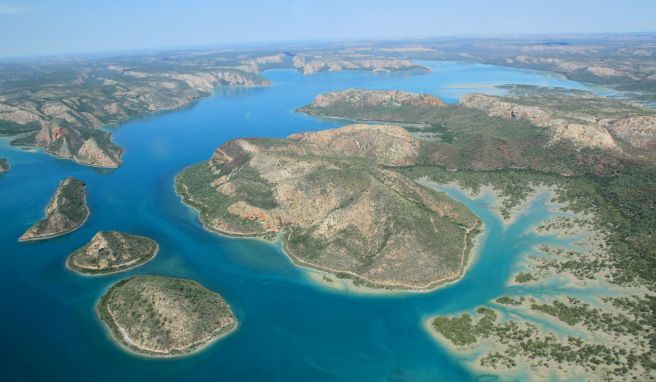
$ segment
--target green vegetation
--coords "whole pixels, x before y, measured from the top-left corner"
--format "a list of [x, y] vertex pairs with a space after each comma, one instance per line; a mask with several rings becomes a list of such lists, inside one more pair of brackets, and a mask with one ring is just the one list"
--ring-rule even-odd
[[515, 277], [515, 281], [519, 283], [525, 283], [537, 280], [538, 278], [534, 275], [532, 273], [522, 272], [523, 273], [518, 273]]
[[211, 341], [236, 329], [236, 320], [230, 308], [219, 295], [192, 281], [162, 276], [135, 276], [115, 283], [97, 304], [98, 315], [108, 327], [117, 341], [130, 350], [150, 356], [178, 356], [197, 350]]
[[127, 234], [115, 231], [101, 231], [94, 236], [91, 241], [72, 253], [67, 260], [67, 266], [77, 272], [89, 274], [102, 274], [118, 272], [133, 268], [143, 264], [153, 258], [156, 254], [158, 247], [157, 243], [153, 240], [146, 237]]
[[[210, 161], [189, 167], [176, 177], [176, 189], [188, 204], [199, 210], [201, 219], [206, 227], [230, 235], [263, 235], [282, 231], [285, 250], [297, 263], [338, 274], [343, 273], [357, 285], [398, 289], [425, 289], [460, 276], [472, 246], [471, 238], [478, 221], [468, 209], [442, 193], [421, 187], [410, 179], [394, 171], [398, 166], [386, 166], [378, 163], [410, 163], [417, 154], [417, 141], [403, 129], [383, 126], [353, 125], [339, 129], [290, 137], [285, 140], [240, 139], [222, 145]], [[355, 140], [369, 147], [364, 153], [351, 143]], [[439, 264], [439, 267], [419, 267], [421, 262]], [[387, 266], [388, 261], [394, 261], [394, 267]], [[374, 269], [388, 269], [382, 273]]]
[[42, 240], [51, 238], [68, 233], [80, 227], [86, 220], [89, 214], [89, 210], [86, 204], [86, 187], [84, 182], [71, 177], [61, 181], [46, 210], [46, 217], [33, 225], [21, 236], [20, 241]]

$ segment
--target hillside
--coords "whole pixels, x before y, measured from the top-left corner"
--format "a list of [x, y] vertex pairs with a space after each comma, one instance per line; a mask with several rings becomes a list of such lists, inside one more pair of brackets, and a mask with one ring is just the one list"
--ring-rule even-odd
[[285, 139], [240, 139], [228, 142], [217, 149], [210, 161], [191, 166], [177, 176], [177, 190], [186, 203], [199, 210], [201, 219], [207, 228], [228, 235], [253, 236], [282, 233], [286, 252], [297, 264], [321, 270], [374, 287], [424, 289], [461, 276], [471, 248], [471, 240], [478, 223], [477, 218], [463, 206], [444, 195], [422, 187], [395, 171], [396, 167], [415, 165], [422, 144], [402, 128], [382, 125], [351, 125], [342, 128], [312, 133], [295, 134]]

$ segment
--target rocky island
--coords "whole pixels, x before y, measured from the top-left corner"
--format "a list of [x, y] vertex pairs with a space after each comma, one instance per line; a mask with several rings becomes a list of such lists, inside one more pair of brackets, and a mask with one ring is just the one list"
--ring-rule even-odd
[[70, 177], [60, 182], [54, 196], [51, 199], [45, 211], [46, 217], [33, 225], [18, 239], [21, 241], [31, 241], [48, 239], [69, 233], [77, 229], [85, 223], [90, 213], [86, 203], [86, 187], [83, 181]]
[[226, 235], [255, 236], [282, 233], [286, 253], [299, 265], [329, 273], [342, 278], [350, 278], [365, 286], [394, 289], [430, 289], [441, 283], [458, 278], [462, 273], [472, 248], [472, 240], [478, 226], [478, 219], [463, 206], [445, 195], [423, 187], [397, 172], [396, 168], [415, 165], [420, 159], [423, 144], [404, 129], [396, 126], [358, 124], [325, 131], [292, 135], [285, 139], [237, 139], [221, 145], [209, 161], [189, 167], [176, 177], [177, 191], [186, 203], [198, 210], [203, 224], [209, 229]]
[[162, 276], [135, 276], [118, 282], [111, 287], [98, 303], [97, 308], [100, 319], [106, 324], [114, 338], [124, 347], [139, 354], [155, 357], [169, 357], [180, 356], [199, 350], [213, 341], [230, 333], [236, 329], [237, 321], [229, 306], [220, 295], [205, 288], [194, 281]]
[[72, 253], [67, 260], [67, 266], [71, 269], [78, 272], [86, 274], [103, 274], [119, 272], [139, 266], [155, 257], [158, 249], [157, 243], [153, 240], [147, 237], [132, 235], [116, 231], [103, 231], [96, 233], [90, 242]]
[[0, 158], [0, 174], [5, 173], [9, 170], [9, 164], [6, 158]]

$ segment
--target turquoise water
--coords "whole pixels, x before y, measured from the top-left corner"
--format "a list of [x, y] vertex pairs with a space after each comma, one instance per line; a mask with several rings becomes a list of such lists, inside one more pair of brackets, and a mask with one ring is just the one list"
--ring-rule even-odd
[[[587, 86], [544, 73], [499, 67], [448, 62], [430, 64], [435, 71], [426, 75], [383, 74], [344, 72], [303, 76], [289, 69], [264, 72], [274, 85], [263, 89], [218, 89], [213, 96], [182, 110], [132, 121], [112, 131], [116, 142], [126, 148], [123, 166], [115, 171], [95, 170], [44, 155], [10, 148], [6, 140], [0, 141], [0, 157], [9, 157], [11, 170], [0, 178], [0, 213], [4, 224], [0, 226], [0, 300], [2, 307], [0, 325], [0, 380], [96, 381], [165, 380], [288, 381], [446, 381], [475, 379], [459, 362], [436, 344], [421, 326], [429, 315], [473, 309], [503, 294], [515, 259], [542, 242], [556, 240], [533, 235], [526, 228], [550, 215], [545, 196], [539, 197], [523, 217], [506, 229], [490, 210], [490, 198], [471, 200], [451, 188], [446, 191], [472, 209], [486, 223], [486, 232], [479, 257], [461, 281], [431, 293], [367, 296], [332, 292], [312, 284], [302, 271], [293, 266], [277, 246], [254, 240], [219, 237], [202, 229], [194, 212], [182, 204], [173, 189], [173, 177], [184, 167], [207, 158], [223, 142], [236, 137], [282, 137], [294, 132], [332, 128], [348, 122], [316, 119], [293, 112], [296, 108], [309, 103], [317, 93], [354, 87], [430, 92], [451, 103], [471, 89], [452, 85], [518, 83], [583, 89]], [[241, 324], [237, 332], [198, 354], [180, 359], [152, 360], [126, 353], [113, 343], [94, 313], [95, 303], [113, 282], [134, 274], [161, 274], [191, 278], [222, 294], [232, 306]], [[121, 274], [101, 277], [83, 277], [65, 269], [66, 256], [91, 238], [96, 231], [114, 229], [152, 237], [160, 243], [159, 256], [142, 267]], [[87, 182], [91, 217], [82, 228], [68, 235], [40, 243], [20, 244], [16, 239], [39, 217], [61, 178], [73, 175]]]

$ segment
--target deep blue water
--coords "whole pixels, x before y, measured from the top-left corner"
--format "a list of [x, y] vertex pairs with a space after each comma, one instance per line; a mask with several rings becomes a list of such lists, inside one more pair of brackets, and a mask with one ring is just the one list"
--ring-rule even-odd
[[[135, 120], [113, 130], [115, 142], [126, 148], [123, 166], [115, 171], [95, 170], [39, 153], [35, 154], [8, 147], [7, 141], [0, 141], [0, 157], [9, 157], [11, 170], [0, 178], [0, 336], [0, 380], [97, 381], [165, 380], [284, 381], [446, 381], [475, 379], [463, 365], [432, 340], [421, 325], [432, 314], [471, 310], [504, 294], [515, 259], [546, 239], [531, 235], [526, 229], [549, 214], [542, 197], [512, 226], [505, 228], [489, 208], [490, 199], [470, 200], [452, 189], [447, 192], [470, 207], [487, 225], [479, 257], [461, 281], [431, 293], [366, 296], [329, 291], [313, 284], [302, 271], [293, 266], [277, 246], [254, 240], [219, 237], [202, 229], [194, 212], [182, 204], [172, 188], [175, 174], [188, 165], [208, 158], [216, 147], [231, 138], [259, 136], [282, 137], [294, 132], [332, 128], [348, 122], [333, 120], [320, 120], [293, 112], [321, 92], [357, 87], [430, 92], [451, 103], [466, 92], [491, 90], [464, 88], [452, 85], [519, 83], [584, 89], [585, 85], [540, 72], [490, 66], [447, 62], [430, 64], [435, 70], [430, 74], [416, 75], [345, 72], [303, 76], [289, 69], [264, 72], [273, 82], [272, 87], [252, 89], [223, 89], [186, 109]], [[239, 330], [198, 354], [179, 359], [153, 360], [129, 354], [114, 344], [93, 310], [98, 299], [115, 281], [134, 274], [160, 274], [192, 278], [225, 297], [239, 318]], [[115, 229], [151, 237], [160, 242], [159, 256], [142, 267], [116, 275], [84, 278], [65, 269], [67, 254], [84, 244], [99, 230]], [[91, 217], [81, 229], [60, 238], [23, 245], [16, 240], [38, 218], [60, 180], [72, 175], [87, 182]]]

